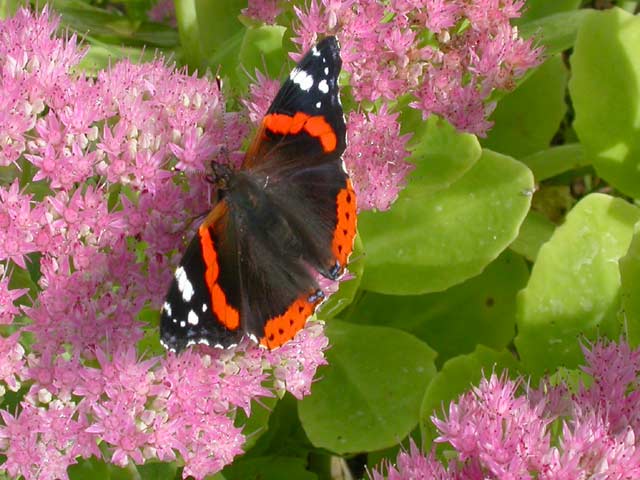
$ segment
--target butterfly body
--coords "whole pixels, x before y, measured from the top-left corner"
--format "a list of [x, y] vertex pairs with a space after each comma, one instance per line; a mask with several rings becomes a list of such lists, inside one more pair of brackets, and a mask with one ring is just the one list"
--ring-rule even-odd
[[317, 282], [315, 272], [334, 280], [342, 276], [352, 249], [356, 226], [355, 194], [341, 158], [345, 145], [345, 125], [338, 92], [337, 79], [341, 64], [337, 41], [330, 36], [308, 52], [283, 85], [266, 115], [240, 169], [234, 170], [225, 165], [213, 163], [211, 181], [217, 188], [217, 203], [198, 229], [176, 272], [161, 313], [161, 341], [169, 350], [179, 351], [192, 344], [204, 343], [213, 346], [230, 347], [246, 334], [268, 348], [276, 348], [294, 337], [324, 298]]

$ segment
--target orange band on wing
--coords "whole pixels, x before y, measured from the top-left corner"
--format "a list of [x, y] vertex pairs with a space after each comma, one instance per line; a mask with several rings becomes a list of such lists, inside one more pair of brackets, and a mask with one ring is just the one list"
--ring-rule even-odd
[[292, 117], [288, 115], [276, 113], [266, 115], [263, 121], [264, 127], [273, 133], [283, 135], [294, 135], [299, 133], [303, 130], [311, 136], [319, 140], [325, 153], [329, 153], [335, 150], [337, 143], [337, 138], [335, 132], [331, 126], [323, 116], [311, 116], [302, 112], [298, 112]]
[[346, 266], [349, 256], [352, 251], [354, 238], [356, 234], [356, 196], [350, 180], [347, 178], [346, 187], [339, 191], [336, 201], [337, 217], [337, 224], [334, 233], [332, 245], [332, 250], [335, 257], [340, 263], [341, 266]]
[[224, 292], [217, 281], [219, 274], [219, 269], [217, 255], [213, 241], [207, 225], [203, 223], [198, 230], [202, 252], [206, 267], [205, 276], [205, 281], [208, 287], [211, 297], [211, 303], [213, 311], [217, 317], [218, 321], [230, 330], [235, 330], [240, 327], [239, 312], [228, 303]]
[[301, 296], [281, 315], [270, 319], [265, 323], [264, 332], [264, 338], [261, 339], [260, 344], [270, 349], [278, 348], [295, 337], [295, 336], [304, 326], [307, 320], [313, 313], [316, 307], [323, 299], [322, 295], [317, 295], [313, 302], [309, 301], [311, 295], [307, 293]]

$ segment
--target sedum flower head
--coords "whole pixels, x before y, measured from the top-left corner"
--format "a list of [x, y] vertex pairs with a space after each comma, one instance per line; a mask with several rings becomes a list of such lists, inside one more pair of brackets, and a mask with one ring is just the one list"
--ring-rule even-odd
[[431, 417], [440, 434], [435, 441], [446, 445], [448, 462], [437, 459], [434, 449], [426, 456], [412, 443], [409, 452], [400, 452], [395, 465], [385, 464], [371, 473], [371, 479], [384, 479], [384, 471], [390, 480], [431, 478], [446, 479], [530, 479], [555, 480], [586, 479], [625, 479], [640, 478], [640, 451], [638, 447], [637, 396], [636, 386], [640, 378], [640, 349], [634, 351], [626, 343], [600, 342], [584, 347], [586, 365], [583, 370], [592, 377], [590, 386], [582, 384], [576, 392], [564, 383], [552, 386], [546, 381], [536, 390], [523, 388], [523, 380], [509, 380], [507, 376], [492, 375], [450, 404], [444, 418]]

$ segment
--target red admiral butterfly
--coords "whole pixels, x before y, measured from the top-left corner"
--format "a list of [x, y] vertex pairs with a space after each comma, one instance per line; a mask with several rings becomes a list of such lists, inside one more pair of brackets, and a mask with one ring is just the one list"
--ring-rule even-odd
[[352, 250], [356, 229], [356, 196], [341, 157], [346, 145], [346, 127], [339, 97], [338, 78], [342, 63], [337, 40], [328, 36], [311, 49], [291, 72], [267, 112], [239, 170], [235, 171], [225, 165], [213, 163], [211, 180], [217, 187], [218, 202], [199, 227], [176, 271], [161, 313], [161, 343], [170, 350], [179, 351], [188, 346], [200, 343], [218, 347], [233, 347], [245, 333], [268, 349], [279, 347], [294, 337], [325, 297], [315, 278], [315, 270], [328, 279], [336, 280], [343, 274]]

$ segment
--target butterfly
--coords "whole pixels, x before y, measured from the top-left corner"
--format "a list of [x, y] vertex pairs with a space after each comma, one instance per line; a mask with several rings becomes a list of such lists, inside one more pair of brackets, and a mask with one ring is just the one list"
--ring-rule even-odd
[[217, 203], [199, 226], [177, 269], [161, 311], [160, 330], [161, 343], [169, 350], [178, 352], [191, 345], [200, 344], [223, 348], [235, 346], [244, 334], [268, 349], [277, 348], [293, 338], [325, 298], [317, 280], [317, 273], [334, 281], [342, 276], [348, 263], [356, 233], [356, 195], [341, 157], [346, 145], [346, 127], [339, 95], [338, 78], [342, 64], [339, 45], [335, 37], [326, 37], [308, 51], [285, 80], [263, 119], [239, 170], [220, 163], [212, 163], [211, 180], [217, 188]]

